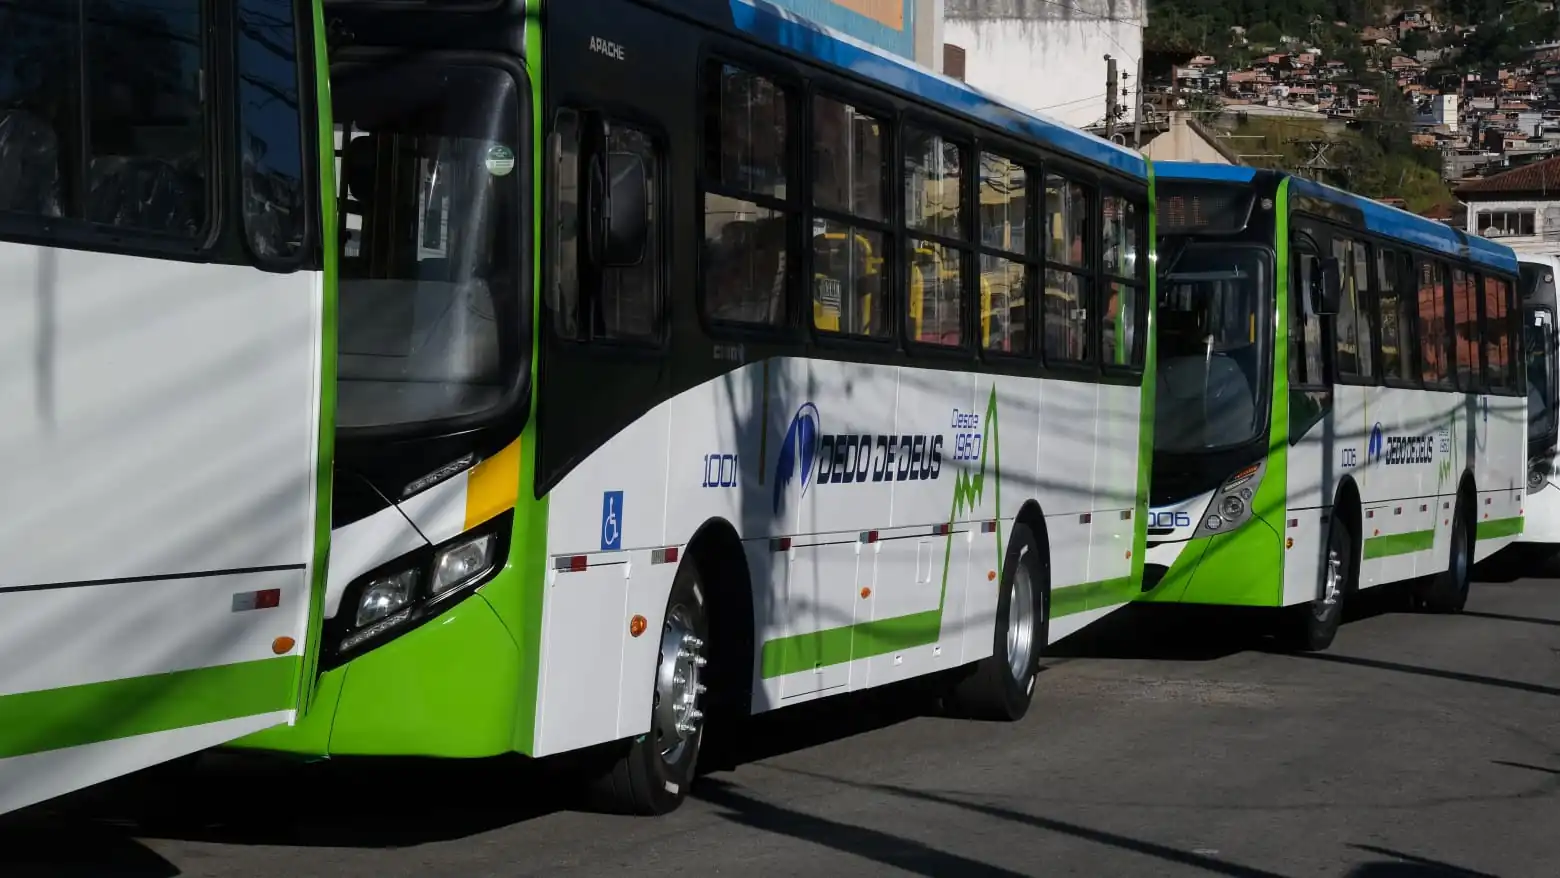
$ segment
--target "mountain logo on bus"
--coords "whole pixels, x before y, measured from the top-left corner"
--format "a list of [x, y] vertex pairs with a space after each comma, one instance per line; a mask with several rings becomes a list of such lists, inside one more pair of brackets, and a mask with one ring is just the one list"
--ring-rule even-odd
[[775, 470], [773, 508], [776, 515], [780, 514], [790, 483], [799, 476], [801, 484], [800, 495], [804, 496], [813, 479], [821, 429], [821, 417], [817, 408], [811, 401], [800, 406], [791, 420], [783, 438]]
[[1369, 461], [1373, 463], [1379, 460], [1383, 450], [1384, 442], [1381, 422], [1377, 422], [1373, 427], [1369, 439], [1367, 452]]

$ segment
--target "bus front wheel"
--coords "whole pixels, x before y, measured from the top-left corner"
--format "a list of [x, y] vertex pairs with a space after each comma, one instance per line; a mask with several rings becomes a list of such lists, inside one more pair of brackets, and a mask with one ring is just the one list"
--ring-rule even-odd
[[1329, 520], [1327, 549], [1320, 572], [1317, 597], [1306, 603], [1285, 608], [1280, 640], [1286, 650], [1296, 652], [1322, 651], [1330, 647], [1341, 624], [1344, 597], [1353, 591], [1352, 578], [1354, 574], [1353, 552], [1356, 544], [1349, 526], [1340, 515], [1334, 514]]
[[655, 673], [650, 732], [618, 745], [617, 756], [595, 782], [595, 800], [605, 811], [650, 816], [668, 813], [680, 807], [694, 778], [705, 729], [704, 714], [708, 659], [709, 621], [705, 587], [694, 555], [686, 555], [674, 579], [663, 620], [659, 653]]
[[1050, 604], [1049, 584], [1039, 542], [1029, 526], [1018, 522], [1011, 533], [1005, 560], [997, 606], [993, 654], [977, 663], [955, 687], [952, 700], [957, 712], [976, 718], [1003, 721], [1016, 721], [1026, 714], [1031, 702], [1039, 665], [1039, 655], [1047, 644]]

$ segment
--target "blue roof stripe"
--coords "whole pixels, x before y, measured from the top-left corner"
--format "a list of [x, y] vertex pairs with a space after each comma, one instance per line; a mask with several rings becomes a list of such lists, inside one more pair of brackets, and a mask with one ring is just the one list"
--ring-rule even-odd
[[1367, 230], [1457, 258], [1467, 258], [1479, 265], [1516, 274], [1518, 267], [1515, 252], [1509, 247], [1479, 236], [1469, 235], [1448, 226], [1391, 206], [1303, 178], [1290, 176], [1291, 193], [1304, 194], [1356, 209], [1362, 213]]
[[1251, 166], [1215, 164], [1179, 161], [1163, 161], [1154, 163], [1156, 180], [1182, 180], [1239, 183], [1243, 184], [1252, 182], [1256, 175], [1256, 169]]
[[949, 77], [939, 75], [789, 12], [763, 0], [728, 0], [735, 27], [760, 39], [891, 86], [921, 98], [950, 107], [1015, 134], [1145, 180], [1148, 176], [1147, 162], [1139, 153], [1029, 110], [1025, 110]]

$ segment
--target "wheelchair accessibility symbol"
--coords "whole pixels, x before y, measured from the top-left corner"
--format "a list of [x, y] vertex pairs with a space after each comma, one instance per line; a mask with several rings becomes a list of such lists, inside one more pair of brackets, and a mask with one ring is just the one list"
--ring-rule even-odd
[[609, 491], [603, 493], [603, 499], [600, 550], [605, 551], [615, 551], [621, 549], [623, 499], [623, 491]]

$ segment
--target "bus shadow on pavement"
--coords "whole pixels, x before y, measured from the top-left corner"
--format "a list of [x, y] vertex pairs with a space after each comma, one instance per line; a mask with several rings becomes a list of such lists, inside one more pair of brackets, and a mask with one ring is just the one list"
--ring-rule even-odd
[[115, 831], [93, 827], [52, 825], [52, 821], [32, 816], [23, 816], [0, 823], [0, 874], [10, 878], [100, 878], [107, 875], [116, 878], [174, 878], [182, 873], [180, 869], [140, 842]]
[[[82, 875], [172, 876], [178, 870], [159, 872], [135, 866], [135, 859], [150, 854], [136, 839], [164, 839], [232, 845], [270, 845], [303, 847], [394, 848], [462, 838], [565, 810], [570, 805], [554, 792], [567, 786], [558, 782], [556, 769], [519, 757], [474, 760], [346, 759], [312, 763], [228, 753], [207, 753], [196, 766], [173, 772], [163, 765], [66, 797], [26, 815], [19, 829], [35, 826], [63, 837], [100, 834], [125, 854]], [[38, 875], [69, 875], [70, 844], [62, 846], [59, 864], [51, 862]], [[10, 878], [9, 854], [0, 854], [0, 874]], [[9, 828], [0, 822], [0, 840]]]
[[1350, 844], [1351, 848], [1368, 853], [1393, 858], [1388, 860], [1367, 863], [1356, 867], [1347, 873], [1345, 878], [1498, 878], [1492, 874], [1465, 869], [1438, 861], [1372, 845]]

